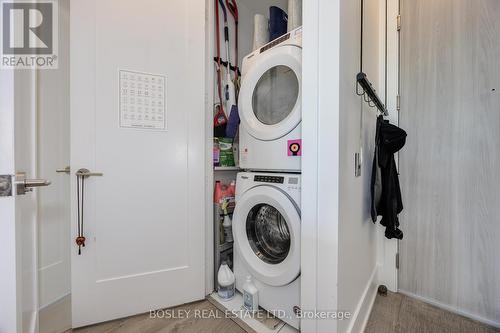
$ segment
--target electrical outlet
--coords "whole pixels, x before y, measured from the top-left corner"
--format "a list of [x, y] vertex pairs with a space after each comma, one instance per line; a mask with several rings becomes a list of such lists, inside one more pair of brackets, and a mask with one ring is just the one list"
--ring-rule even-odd
[[361, 157], [361, 153], [357, 152], [356, 154], [355, 152], [355, 177], [360, 177], [361, 175], [361, 168], [362, 164]]

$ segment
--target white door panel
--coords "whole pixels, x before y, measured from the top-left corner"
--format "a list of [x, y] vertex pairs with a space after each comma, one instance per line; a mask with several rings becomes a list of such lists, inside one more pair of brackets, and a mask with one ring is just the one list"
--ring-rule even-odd
[[[96, 1], [74, 0], [71, 7], [71, 40], [80, 41], [71, 45], [71, 125], [72, 205], [72, 238], [76, 238], [76, 179], [74, 172], [80, 168], [103, 173], [103, 177], [88, 177], [85, 182], [84, 225], [86, 244], [79, 256], [76, 244], [72, 243], [72, 280], [73, 326], [77, 327], [201, 299], [204, 295], [204, 105], [204, 40], [205, 4], [203, 0], [126, 2], [115, 0]], [[119, 128], [119, 69], [162, 75], [167, 77], [167, 130]]]
[[[37, 243], [37, 217], [36, 194], [38, 190], [23, 195], [0, 197], [0, 293], [1, 297], [0, 316], [0, 332], [33, 333], [38, 332]], [[20, 171], [26, 172], [27, 178], [34, 178], [36, 174], [36, 104], [35, 91], [36, 73], [31, 70], [18, 71], [2, 70], [0, 74], [0, 150], [1, 154], [0, 163], [0, 175], [12, 175]]]
[[400, 5], [404, 24], [401, 30], [401, 106], [400, 124], [408, 133], [407, 143], [400, 153], [401, 186], [405, 208], [400, 217], [406, 239], [399, 242], [400, 263], [399, 276], [399, 289], [500, 327], [500, 210], [499, 179], [500, 156], [498, 145], [500, 141], [500, 99], [498, 93], [500, 70], [499, 62], [500, 54], [500, 2], [495, 0], [469, 1], [465, 0], [429, 1], [403, 0]]
[[40, 304], [40, 308], [47, 307], [70, 293], [70, 256], [69, 247], [70, 221], [70, 178], [68, 174], [55, 171], [69, 165], [70, 156], [69, 137], [69, 11], [69, 1], [62, 0], [58, 1], [59, 45], [58, 69], [50, 70], [40, 70], [37, 74], [38, 116], [38, 145], [37, 160], [39, 174], [49, 178], [52, 182], [51, 187], [38, 192], [39, 218], [38, 229]]

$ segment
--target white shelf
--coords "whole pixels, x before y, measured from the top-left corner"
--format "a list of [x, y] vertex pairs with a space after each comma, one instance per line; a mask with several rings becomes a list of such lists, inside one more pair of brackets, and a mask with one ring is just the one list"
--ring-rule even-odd
[[215, 168], [214, 166], [214, 171], [237, 171], [241, 170], [240, 168], [236, 166], [228, 167], [224, 167], [216, 166]]

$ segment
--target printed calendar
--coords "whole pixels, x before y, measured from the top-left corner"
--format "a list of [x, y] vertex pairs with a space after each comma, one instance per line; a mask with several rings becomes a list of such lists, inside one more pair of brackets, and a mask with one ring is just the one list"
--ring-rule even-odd
[[138, 128], [143, 129], [166, 130], [166, 76], [125, 70], [119, 70], [120, 101], [119, 106], [120, 120], [120, 127], [125, 128]]

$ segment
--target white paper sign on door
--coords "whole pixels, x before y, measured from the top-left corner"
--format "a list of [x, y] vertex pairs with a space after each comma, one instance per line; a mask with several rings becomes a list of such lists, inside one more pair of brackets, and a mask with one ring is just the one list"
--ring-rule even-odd
[[125, 128], [138, 128], [143, 129], [166, 130], [166, 87], [167, 85], [166, 76], [125, 70], [119, 70], [120, 101], [119, 104], [120, 127]]

